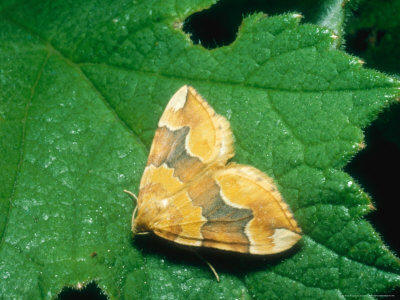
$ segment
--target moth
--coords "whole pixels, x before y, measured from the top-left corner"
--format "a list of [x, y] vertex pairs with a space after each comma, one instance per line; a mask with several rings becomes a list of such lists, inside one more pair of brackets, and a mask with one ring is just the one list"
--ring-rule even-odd
[[162, 238], [184, 245], [198, 247], [207, 247], [236, 252], [262, 255], [278, 253], [291, 248], [301, 237], [301, 230], [273, 181], [268, 175], [253, 167], [227, 161], [234, 156], [233, 138], [229, 122], [215, 111], [192, 87], [184, 85], [173, 95], [159, 121], [145, 169], [140, 184], [140, 189], [132, 221], [132, 230], [134, 234], [142, 234], [152, 232]]

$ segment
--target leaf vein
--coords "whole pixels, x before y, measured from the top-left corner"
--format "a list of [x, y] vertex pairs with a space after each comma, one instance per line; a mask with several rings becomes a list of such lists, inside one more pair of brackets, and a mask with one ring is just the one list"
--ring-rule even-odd
[[46, 65], [50, 56], [49, 50], [46, 56], [39, 69], [34, 82], [32, 86], [30, 95], [25, 107], [24, 115], [22, 121], [21, 119], [22, 125], [22, 132], [20, 150], [19, 157], [19, 161], [17, 166], [17, 170], [15, 174], [14, 181], [11, 193], [8, 199], [8, 205], [7, 209], [5, 213], [5, 223], [3, 231], [0, 235], [0, 250], [5, 241], [5, 237], [8, 226], [11, 209], [13, 200], [17, 187], [21, 169], [24, 161], [25, 149], [26, 125], [30, 106], [37, 86], [40, 80], [43, 73], [44, 68]]

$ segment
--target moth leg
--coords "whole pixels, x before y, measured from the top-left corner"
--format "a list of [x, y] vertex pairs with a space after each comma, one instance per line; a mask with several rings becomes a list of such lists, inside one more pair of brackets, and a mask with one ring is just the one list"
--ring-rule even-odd
[[218, 274], [215, 269], [211, 264], [209, 261], [208, 261], [196, 251], [192, 250], [204, 263], [206, 263], [213, 273], [218, 283], [219, 281], [220, 283], [220, 279]]

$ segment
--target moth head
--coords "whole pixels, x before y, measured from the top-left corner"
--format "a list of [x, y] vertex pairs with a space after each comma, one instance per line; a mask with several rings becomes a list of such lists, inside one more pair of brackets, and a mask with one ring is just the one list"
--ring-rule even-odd
[[131, 196], [135, 201], [134, 202], [135, 208], [133, 212], [132, 219], [132, 229], [133, 235], [140, 234], [146, 234], [150, 231], [148, 227], [149, 226], [145, 226], [146, 222], [142, 222], [145, 220], [139, 216], [143, 215], [141, 213], [144, 209], [140, 210], [139, 207], [139, 203], [140, 203], [137, 196], [133, 193], [127, 190], [124, 190], [124, 192]]
[[137, 235], [148, 234], [150, 231], [150, 229], [147, 224], [148, 224], [143, 216], [144, 215], [140, 213], [140, 209], [138, 212], [138, 207], [137, 205], [133, 213], [132, 220], [132, 229], [133, 235]]

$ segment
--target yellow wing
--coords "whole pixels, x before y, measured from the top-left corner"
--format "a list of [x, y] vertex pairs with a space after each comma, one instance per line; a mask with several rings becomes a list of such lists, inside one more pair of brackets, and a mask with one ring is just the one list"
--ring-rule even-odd
[[185, 85], [176, 92], [169, 102], [159, 122], [151, 148], [147, 164], [141, 180], [138, 201], [139, 209], [143, 202], [162, 200], [173, 195], [183, 188], [185, 184], [203, 172], [212, 165], [225, 165], [227, 160], [234, 155], [232, 136], [228, 120], [217, 114], [199, 94], [191, 87]]
[[253, 167], [233, 164], [213, 170], [194, 181], [183, 190], [169, 198], [162, 200], [160, 204], [147, 207], [138, 215], [135, 226], [153, 232], [162, 237], [185, 245], [209, 247], [238, 252], [256, 254], [271, 254], [281, 252], [290, 248], [301, 238], [301, 231], [288, 207], [282, 198], [271, 178]]

